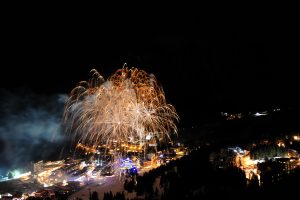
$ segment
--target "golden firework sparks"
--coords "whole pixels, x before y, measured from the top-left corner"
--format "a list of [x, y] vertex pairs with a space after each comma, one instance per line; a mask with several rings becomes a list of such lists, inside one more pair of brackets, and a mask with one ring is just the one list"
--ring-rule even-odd
[[154, 74], [149, 74], [142, 70], [135, 68], [128, 69], [127, 67], [119, 69], [105, 81], [105, 80], [95, 69], [91, 70], [92, 76], [89, 81], [82, 81], [71, 92], [70, 96], [65, 105], [64, 117], [67, 131], [73, 135], [76, 141], [88, 146], [95, 146], [102, 144], [112, 147], [114, 143], [119, 144], [126, 142], [141, 144], [145, 143], [146, 136], [150, 134], [159, 138], [165, 138], [170, 139], [170, 133], [177, 133], [176, 122], [179, 118], [174, 107], [170, 104], [166, 103], [165, 95], [162, 86], [158, 84]]

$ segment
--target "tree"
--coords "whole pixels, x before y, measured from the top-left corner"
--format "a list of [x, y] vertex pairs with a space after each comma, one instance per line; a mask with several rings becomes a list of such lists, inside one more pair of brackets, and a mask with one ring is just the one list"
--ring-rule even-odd
[[135, 188], [134, 181], [132, 180], [130, 180], [127, 185], [127, 190], [129, 193], [133, 192], [134, 188]]
[[251, 193], [255, 192], [258, 192], [259, 188], [259, 183], [258, 176], [256, 174], [252, 173], [252, 177], [250, 181], [249, 180], [248, 189]]
[[98, 194], [95, 190], [92, 194], [92, 200], [99, 200]]
[[103, 200], [109, 200], [110, 198], [109, 199], [109, 194], [108, 193], [104, 193], [104, 195]]
[[158, 197], [158, 194], [159, 192], [157, 187], [155, 187], [155, 192], [154, 193], [155, 197]]

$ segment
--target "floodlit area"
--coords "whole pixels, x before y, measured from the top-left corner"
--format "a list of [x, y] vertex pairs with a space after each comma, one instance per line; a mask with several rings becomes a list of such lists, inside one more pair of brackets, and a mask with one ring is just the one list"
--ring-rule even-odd
[[10, 191], [16, 190], [22, 192], [22, 199], [25, 199], [31, 196], [37, 197], [54, 196], [59, 193], [67, 197], [70, 196], [70, 199], [77, 197], [83, 198], [90, 193], [88, 189], [99, 192], [100, 196], [110, 190], [123, 191], [124, 180], [128, 177], [135, 174], [141, 175], [146, 172], [172, 160], [180, 158], [187, 153], [187, 148], [174, 148], [174, 154], [170, 155], [164, 151], [157, 152], [156, 154], [148, 154], [144, 159], [134, 156], [119, 158], [117, 163], [113, 163], [111, 159], [108, 155], [100, 157], [94, 156], [83, 159], [69, 159], [54, 161], [41, 161], [34, 163], [32, 171], [24, 173], [15, 172], [12, 178], [5, 177], [1, 179], [3, 187]]
[[216, 151], [210, 153], [209, 158], [210, 162], [212, 163], [215, 170], [222, 170], [226, 171], [228, 168], [237, 167], [243, 171], [248, 184], [255, 182], [262, 187], [264, 184], [275, 183], [279, 181], [295, 170], [300, 167], [300, 155], [298, 151], [293, 148], [294, 147], [298, 149], [299, 145], [299, 134], [292, 132], [292, 133], [271, 139], [261, 139], [254, 142], [244, 144], [240, 146], [229, 146], [221, 148]]
[[[266, 157], [258, 159], [251, 158], [251, 152], [250, 150], [243, 150], [239, 147], [228, 147], [228, 151], [233, 153], [226, 156], [230, 157], [232, 157], [232, 165], [238, 167], [244, 171], [246, 176], [247, 180], [252, 180], [254, 176], [256, 176], [259, 182], [260, 185], [261, 183], [260, 176], [262, 172], [261, 171], [264, 165], [268, 166], [269, 161], [270, 162], [282, 165], [281, 166], [283, 171], [289, 171], [296, 168], [296, 167], [300, 166], [300, 160], [299, 155], [297, 151], [292, 149], [288, 149], [286, 154], [279, 155], [275, 156]], [[283, 149], [285, 148], [285, 144], [280, 139], [277, 143], [278, 148], [282, 148]], [[295, 136], [291, 137], [295, 140]], [[255, 153], [252, 152], [252, 154], [255, 154]]]

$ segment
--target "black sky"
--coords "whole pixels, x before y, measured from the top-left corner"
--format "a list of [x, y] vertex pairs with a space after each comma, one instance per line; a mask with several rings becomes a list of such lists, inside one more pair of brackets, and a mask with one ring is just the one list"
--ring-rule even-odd
[[57, 25], [50, 22], [27, 24], [22, 22], [5, 28], [1, 41], [1, 70], [1, 88], [12, 90], [22, 87], [27, 87], [38, 93], [68, 93], [79, 81], [88, 79], [90, 69], [95, 68], [106, 77], [107, 77], [126, 62], [129, 67], [137, 67], [155, 75], [164, 88], [168, 102], [175, 105], [184, 123], [195, 123], [204, 119], [206, 114], [223, 111], [241, 111], [253, 109], [261, 109], [279, 106], [298, 106], [300, 101], [299, 95], [298, 66], [298, 35], [295, 27], [289, 24], [264, 21], [250, 26], [240, 23], [229, 27], [225, 22], [220, 25], [203, 26], [202, 22], [194, 23], [192, 28], [184, 28], [176, 27], [168, 31], [163, 31], [151, 27], [144, 29], [134, 28], [105, 29], [98, 25], [82, 27], [76, 27], [76, 23], [69, 27], [67, 23]]

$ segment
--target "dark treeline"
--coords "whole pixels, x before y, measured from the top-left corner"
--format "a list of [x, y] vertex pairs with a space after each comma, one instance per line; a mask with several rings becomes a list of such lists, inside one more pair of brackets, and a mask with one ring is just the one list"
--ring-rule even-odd
[[[211, 151], [211, 147], [205, 147], [193, 152], [189, 155], [185, 156], [181, 159], [173, 161], [166, 165], [150, 171], [142, 176], [136, 177], [137, 183], [136, 185], [132, 184], [132, 188], [126, 190], [129, 192], [136, 191], [137, 193], [138, 199], [159, 199], [163, 200], [174, 199], [185, 199], [189, 200], [198, 199], [213, 199], [221, 197], [223, 199], [250, 199], [263, 197], [270, 198], [274, 198], [281, 195], [288, 196], [293, 196], [293, 188], [297, 188], [294, 181], [300, 176], [300, 172], [299, 168], [290, 172], [290, 173], [273, 182], [272, 180], [276, 174], [276, 170], [267, 171], [261, 174], [261, 178], [265, 182], [259, 187], [258, 177], [254, 175], [248, 183], [244, 172], [240, 169], [236, 167], [229, 167], [221, 169], [215, 169], [208, 160], [208, 156]], [[276, 193], [272, 191], [276, 189]]]
[[250, 158], [254, 160], [261, 159], [263, 159], [273, 157], [287, 157], [288, 155], [288, 149], [283, 147], [279, 147], [276, 145], [275, 144], [271, 145], [267, 144], [262, 144], [264, 145], [259, 145], [255, 147], [253, 147], [250, 151]]

